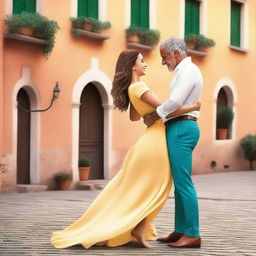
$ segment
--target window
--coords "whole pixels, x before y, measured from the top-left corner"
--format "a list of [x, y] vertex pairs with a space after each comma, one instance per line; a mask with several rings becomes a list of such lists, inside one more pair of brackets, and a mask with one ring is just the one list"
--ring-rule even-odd
[[23, 12], [27, 12], [34, 13], [36, 12], [36, 0], [13, 0], [13, 14], [19, 14]]
[[98, 4], [98, 0], [78, 0], [78, 17], [89, 17], [93, 18], [98, 19], [98, 8], [99, 8]]
[[230, 44], [233, 46], [241, 47], [241, 14], [242, 4], [238, 2], [234, 1], [231, 1], [231, 33]]
[[221, 88], [218, 95], [217, 102], [217, 112], [222, 108], [228, 106], [228, 101], [226, 93], [224, 89], [222, 88]]
[[200, 2], [197, 0], [186, 0], [185, 3], [185, 35], [190, 34], [199, 34], [200, 32]]
[[233, 104], [234, 99], [232, 90], [227, 86], [223, 86], [219, 91], [217, 97], [217, 103], [216, 108], [217, 106], [216, 113], [216, 138], [217, 140], [221, 140], [232, 139], [232, 133], [233, 127], [232, 123], [233, 119], [232, 117], [233, 109]]
[[149, 28], [149, 0], [131, 0], [131, 27], [134, 27]]

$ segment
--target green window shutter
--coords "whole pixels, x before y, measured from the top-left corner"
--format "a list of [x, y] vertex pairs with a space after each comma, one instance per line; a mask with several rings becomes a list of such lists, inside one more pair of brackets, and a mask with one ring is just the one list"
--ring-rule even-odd
[[13, 0], [13, 14], [18, 14], [22, 13], [25, 9], [25, 0]]
[[231, 45], [235, 46], [240, 47], [240, 43], [241, 27], [241, 4], [237, 2], [233, 1], [231, 1]]
[[89, 0], [88, 16], [88, 17], [92, 17], [93, 18], [98, 19], [98, 0]]
[[139, 1], [137, 0], [131, 0], [131, 26], [134, 27], [139, 27], [140, 23], [139, 19], [140, 15], [139, 14], [140, 8]]
[[199, 34], [200, 32], [200, 2], [196, 0], [186, 0], [185, 5], [185, 35], [190, 34]]
[[91, 17], [97, 19], [98, 19], [98, 0], [78, 0], [78, 16], [81, 17]]
[[136, 27], [149, 28], [149, 0], [131, 0], [131, 25], [132, 27]]
[[88, 0], [78, 0], [78, 17], [87, 17], [88, 15]]
[[149, 28], [149, 0], [141, 0], [140, 3], [141, 3], [140, 8], [140, 27], [147, 28]]
[[31, 13], [36, 13], [36, 0], [25, 0], [25, 11]]
[[32, 13], [35, 13], [36, 11], [36, 0], [13, 0], [13, 14], [19, 14], [23, 12], [24, 11]]

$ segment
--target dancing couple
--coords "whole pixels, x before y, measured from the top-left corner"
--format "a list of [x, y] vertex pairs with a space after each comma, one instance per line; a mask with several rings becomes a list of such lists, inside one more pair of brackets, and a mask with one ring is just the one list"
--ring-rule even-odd
[[175, 225], [174, 230], [169, 236], [156, 239], [173, 247], [201, 247], [201, 240], [199, 230], [198, 199], [191, 177], [192, 165], [192, 152], [198, 141], [200, 132], [196, 121], [199, 116], [200, 103], [198, 102], [202, 87], [202, 77], [199, 69], [187, 55], [187, 49], [184, 40], [172, 37], [161, 43], [160, 52], [162, 59], [162, 65], [166, 65], [169, 71], [176, 71], [171, 83], [169, 99], [164, 103], [139, 79], [144, 75], [147, 66], [141, 53], [135, 50], [126, 50], [121, 53], [117, 61], [112, 91], [113, 98], [115, 107], [121, 111], [125, 111], [129, 108], [131, 121], [138, 121], [142, 116], [147, 128], [143, 135], [125, 156], [121, 170], [117, 174], [97, 197], [81, 218], [63, 230], [52, 234], [51, 243], [57, 248], [65, 248], [79, 243], [86, 248], [96, 245], [104, 245], [110, 247], [118, 246], [136, 240], [142, 247], [149, 247], [147, 240], [158, 238], [152, 221], [164, 205], [169, 195], [173, 178], [175, 189]]

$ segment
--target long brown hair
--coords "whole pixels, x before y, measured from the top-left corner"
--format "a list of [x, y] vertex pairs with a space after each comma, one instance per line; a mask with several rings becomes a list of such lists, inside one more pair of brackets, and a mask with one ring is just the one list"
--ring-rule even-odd
[[129, 103], [128, 88], [131, 83], [132, 75], [132, 69], [135, 64], [136, 61], [140, 52], [136, 50], [127, 50], [122, 52], [121, 52], [118, 58], [116, 65], [115, 73], [113, 82], [113, 86], [111, 91], [111, 95], [113, 96], [114, 105], [116, 109], [117, 107], [121, 112], [126, 111], [129, 105]]

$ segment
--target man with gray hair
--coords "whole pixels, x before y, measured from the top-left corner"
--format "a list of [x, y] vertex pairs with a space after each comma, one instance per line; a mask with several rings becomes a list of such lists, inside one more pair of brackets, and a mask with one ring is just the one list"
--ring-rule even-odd
[[187, 48], [183, 39], [170, 37], [160, 45], [160, 52], [162, 59], [162, 65], [166, 65], [169, 71], [175, 71], [175, 74], [171, 82], [169, 99], [157, 108], [155, 112], [144, 117], [144, 121], [147, 126], [151, 126], [157, 119], [162, 119], [165, 124], [169, 158], [171, 166], [175, 189], [175, 230], [168, 236], [163, 238], [159, 238], [158, 241], [167, 242], [169, 247], [201, 247], [201, 240], [199, 230], [198, 197], [191, 179], [192, 167], [192, 152], [198, 141], [200, 134], [199, 128], [196, 121], [199, 116], [199, 111], [193, 111], [183, 115], [175, 117], [168, 117], [168, 115], [181, 107], [190, 105], [199, 100], [203, 82], [201, 73], [198, 67], [191, 61], [191, 57], [187, 57]]

